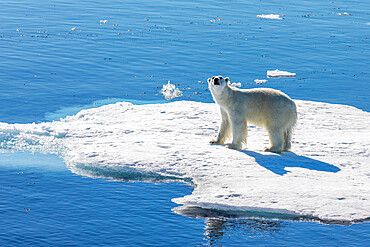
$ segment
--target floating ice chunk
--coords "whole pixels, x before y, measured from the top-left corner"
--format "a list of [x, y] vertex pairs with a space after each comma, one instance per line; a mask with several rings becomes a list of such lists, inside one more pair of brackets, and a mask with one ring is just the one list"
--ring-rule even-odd
[[166, 100], [170, 100], [174, 98], [179, 97], [183, 95], [182, 91], [181, 91], [168, 81], [168, 83], [164, 85], [161, 91], [162, 95], [164, 96]]
[[336, 13], [336, 15], [353, 15], [348, 13], [349, 12], [345, 12], [343, 13]]
[[76, 31], [76, 27], [72, 27], [74, 28], [71, 28], [71, 31]]
[[279, 17], [281, 16], [276, 14], [271, 14], [267, 15], [263, 14], [261, 15], [257, 15], [258, 18], [272, 19], [276, 19], [280, 20], [283, 19]]
[[250, 128], [247, 148], [239, 151], [229, 149], [221, 145], [208, 145], [209, 139], [217, 134], [219, 115], [219, 110], [216, 104], [187, 101], [182, 101], [160, 104], [135, 105], [125, 102], [121, 102], [81, 111], [75, 115], [57, 121], [34, 124], [12, 124], [0, 123], [0, 151], [13, 150], [59, 154], [73, 173], [93, 177], [103, 177], [120, 180], [133, 180], [154, 181], [182, 179], [186, 181], [190, 180], [195, 187], [191, 194], [180, 198], [172, 199], [176, 203], [189, 206], [227, 210], [256, 212], [256, 216], [261, 216], [261, 212], [275, 213], [295, 215], [324, 220], [328, 223], [345, 223], [369, 221], [370, 213], [370, 162], [369, 113], [349, 106], [296, 100], [299, 111], [299, 120], [295, 129], [293, 151], [281, 154], [260, 152], [269, 142], [266, 131], [260, 128]]
[[241, 83], [240, 82], [238, 83], [234, 83], [236, 82], [232, 83], [231, 82], [230, 86], [235, 87], [241, 87]]
[[108, 20], [100, 20], [100, 23], [105, 24], [110, 21]]
[[296, 73], [293, 73], [285, 71], [281, 71], [277, 69], [273, 71], [267, 71], [267, 76], [268, 78], [272, 78], [289, 77], [295, 77], [296, 75]]
[[253, 81], [257, 84], [261, 84], [266, 82], [269, 80], [263, 79], [256, 79]]

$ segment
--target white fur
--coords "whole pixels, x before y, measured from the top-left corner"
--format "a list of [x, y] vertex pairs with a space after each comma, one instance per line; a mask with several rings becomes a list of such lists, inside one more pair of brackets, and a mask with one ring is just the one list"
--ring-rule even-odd
[[266, 88], [250, 89], [241, 89], [230, 87], [229, 77], [223, 78], [221, 76], [215, 76], [208, 79], [209, 88], [216, 103], [220, 106], [221, 116], [221, 122], [219, 132], [216, 140], [213, 140], [209, 143], [216, 144], [223, 144], [232, 133], [233, 140], [229, 147], [235, 149], [241, 149], [242, 143], [247, 141], [247, 122], [257, 126], [264, 127], [268, 132], [271, 146], [264, 151], [278, 152], [278, 153], [290, 150], [293, 129], [297, 120], [297, 112], [295, 103], [285, 94], [280, 91]]

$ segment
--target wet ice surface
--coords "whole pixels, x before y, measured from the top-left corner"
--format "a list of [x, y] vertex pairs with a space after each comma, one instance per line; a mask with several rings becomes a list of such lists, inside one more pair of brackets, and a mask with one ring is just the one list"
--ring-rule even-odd
[[292, 152], [281, 154], [266, 153], [261, 151], [268, 143], [267, 133], [261, 128], [249, 127], [248, 146], [239, 151], [228, 149], [221, 145], [209, 145], [208, 141], [216, 135], [219, 116], [216, 104], [182, 101], [165, 104], [138, 105], [122, 102], [82, 111], [75, 115], [58, 121], [35, 124], [0, 124], [1, 147], [5, 149], [35, 151], [60, 154], [70, 170], [78, 174], [94, 177], [102, 177], [125, 180], [127, 173], [152, 181], [182, 179], [195, 185], [193, 194], [173, 199], [175, 203], [190, 207], [212, 208], [222, 210], [230, 210], [260, 212], [305, 216], [329, 222], [356, 222], [368, 219], [370, 206], [369, 167], [369, 113], [347, 106], [305, 101], [297, 101], [299, 118], [295, 132]]

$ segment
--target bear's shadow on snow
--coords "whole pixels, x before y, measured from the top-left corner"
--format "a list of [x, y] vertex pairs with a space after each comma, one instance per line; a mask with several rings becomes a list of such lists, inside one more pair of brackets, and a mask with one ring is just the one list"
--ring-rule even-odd
[[339, 168], [333, 165], [317, 160], [313, 159], [303, 156], [299, 156], [292, 152], [288, 152], [280, 154], [270, 153], [263, 154], [256, 152], [248, 150], [237, 150], [244, 153], [251, 157], [253, 157], [258, 164], [276, 174], [281, 175], [288, 173], [288, 171], [284, 169], [287, 167], [295, 167], [302, 168], [319, 171], [336, 173], [341, 170]]

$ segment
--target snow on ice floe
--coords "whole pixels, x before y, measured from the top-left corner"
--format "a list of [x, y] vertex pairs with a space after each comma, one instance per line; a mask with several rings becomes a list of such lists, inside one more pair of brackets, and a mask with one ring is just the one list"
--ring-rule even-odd
[[275, 14], [271, 14], [265, 15], [267, 14], [260, 14], [262, 15], [257, 15], [258, 18], [271, 19], [275, 19], [280, 20], [283, 19], [279, 16], [281, 15]]
[[182, 91], [181, 91], [174, 85], [169, 82], [171, 81], [168, 81], [168, 83], [163, 85], [163, 88], [161, 90], [162, 95], [164, 96], [166, 100], [170, 100], [174, 98], [179, 97], [183, 95]]
[[262, 212], [304, 216], [331, 222], [356, 222], [370, 219], [370, 166], [369, 162], [370, 150], [369, 126], [370, 114], [350, 106], [339, 105], [297, 100], [299, 119], [294, 135], [293, 152], [278, 154], [262, 152], [263, 148], [269, 144], [266, 130], [250, 126], [248, 134], [248, 146], [239, 151], [229, 149], [222, 145], [211, 145], [207, 143], [217, 134], [219, 117], [218, 108], [215, 104], [182, 101], [163, 104], [138, 105], [122, 102], [80, 111], [78, 114], [56, 121], [37, 124], [12, 124], [0, 123], [0, 147], [6, 149], [60, 154], [71, 171], [82, 175], [125, 180], [130, 173], [140, 181], [147, 175], [149, 181], [158, 180], [191, 179], [194, 189], [191, 195], [173, 199], [173, 201], [186, 207], [195, 207]]
[[267, 77], [269, 78], [273, 78], [290, 77], [295, 77], [296, 75], [296, 73], [293, 73], [285, 71], [281, 71], [277, 69], [273, 71], [267, 71]]

